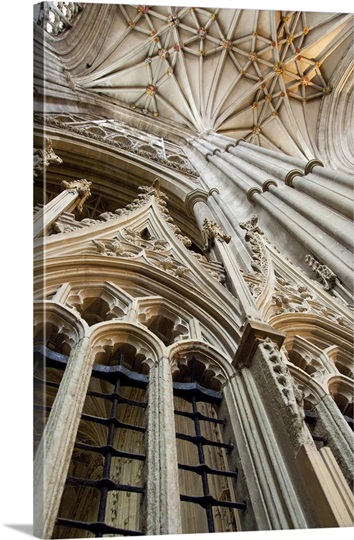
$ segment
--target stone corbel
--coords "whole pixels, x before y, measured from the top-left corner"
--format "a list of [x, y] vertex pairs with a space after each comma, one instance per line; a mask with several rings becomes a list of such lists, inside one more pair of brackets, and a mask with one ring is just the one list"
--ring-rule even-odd
[[80, 214], [83, 209], [83, 205], [87, 199], [91, 194], [90, 187], [92, 182], [88, 181], [85, 179], [80, 179], [71, 182], [63, 181], [61, 183], [61, 187], [73, 193], [77, 192], [79, 196], [77, 203], [75, 207]]

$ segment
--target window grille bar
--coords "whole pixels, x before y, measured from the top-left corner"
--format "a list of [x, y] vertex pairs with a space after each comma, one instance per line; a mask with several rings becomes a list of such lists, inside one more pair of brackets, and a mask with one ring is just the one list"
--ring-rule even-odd
[[[109, 487], [109, 481], [107, 480], [109, 477], [111, 464], [112, 454], [111, 452], [107, 452], [104, 457], [103, 472], [103, 477], [104, 481], [100, 488], [101, 492], [98, 512], [97, 519], [98, 522], [103, 522], [105, 518], [106, 510], [106, 506]], [[110, 422], [108, 427], [107, 442], [107, 447], [112, 447], [114, 440], [115, 427], [113, 422]], [[111, 412], [110, 416], [113, 418], [117, 416], [118, 404], [117, 399], [113, 399], [111, 407]], [[116, 381], [115, 386], [114, 393], [118, 395], [118, 393], [121, 381], [119, 376]]]
[[226, 421], [225, 420], [221, 420], [211, 417], [206, 416], [200, 413], [201, 412], [194, 413], [176, 410], [175, 408], [174, 413], [181, 416], [187, 417], [191, 419], [197, 418], [202, 421], [207, 421], [213, 423], [224, 425], [226, 425]]
[[146, 455], [140, 454], [118, 450], [111, 446], [96, 446], [90, 445], [83, 443], [75, 443], [75, 448], [98, 453], [104, 456], [110, 453], [114, 457], [118, 457], [129, 458], [138, 460], [143, 461], [146, 459]]
[[217, 404], [221, 403], [222, 399], [222, 394], [219, 392], [205, 388], [200, 385], [197, 382], [193, 381], [189, 383], [184, 383], [174, 382], [173, 385], [174, 395], [181, 397], [187, 401], [192, 402], [193, 399], [200, 401]]
[[[305, 410], [305, 421], [309, 426], [313, 426], [316, 424], [317, 418], [315, 413], [309, 410]], [[311, 433], [313, 440], [316, 441], [322, 442], [325, 447], [328, 443], [328, 439], [325, 437], [315, 435]]]
[[315, 413], [309, 410], [306, 410], [304, 411], [305, 415], [305, 422], [309, 424], [309, 425], [313, 425], [315, 424], [317, 419]]
[[121, 365], [107, 366], [98, 364], [93, 367], [92, 374], [95, 378], [106, 380], [106, 381], [115, 383], [118, 376], [120, 379], [120, 386], [131, 386], [137, 388], [146, 388], [148, 383], [148, 376], [146, 375], [133, 372]]
[[71, 476], [66, 479], [67, 484], [75, 486], [85, 486], [94, 488], [99, 489], [105, 488], [109, 491], [122, 491], [138, 493], [144, 493], [144, 488], [142, 487], [128, 485], [117, 483], [113, 481], [108, 477], [102, 478], [98, 480], [93, 480], [81, 478]]
[[38, 377], [39, 376], [34, 376], [34, 381], [40, 383], [49, 387], [58, 388], [59, 388], [60, 384], [61, 383], [57, 383], [49, 381], [48, 381], [45, 379]]
[[127, 536], [140, 536], [144, 533], [137, 531], [119, 528], [107, 525], [103, 522], [85, 522], [67, 519], [61, 518], [57, 518], [57, 524], [64, 527], [74, 528], [86, 530], [92, 533], [97, 537], [101, 536], [104, 534], [113, 534]]
[[245, 510], [246, 508], [246, 502], [240, 502], [224, 501], [216, 499], [210, 495], [202, 497], [189, 496], [181, 494], [179, 499], [184, 502], [189, 502], [197, 504], [205, 508], [218, 506], [221, 507], [236, 509], [240, 509]]
[[114, 393], [110, 393], [110, 394], [99, 392], [93, 391], [89, 391], [88, 390], [87, 395], [91, 397], [98, 397], [100, 398], [109, 400], [118, 399], [118, 401], [122, 403], [127, 404], [134, 406], [145, 408], [148, 406], [145, 402], [141, 402], [133, 400], [126, 398]]
[[[34, 346], [34, 356], [36, 360], [46, 359], [47, 363], [51, 367], [58, 367], [68, 363], [68, 356], [56, 352], [49, 348], [44, 345]], [[51, 360], [53, 363], [53, 365], [50, 365]]]
[[101, 424], [109, 427], [113, 425], [116, 428], [122, 428], [126, 429], [146, 433], [146, 427], [137, 426], [130, 424], [125, 423], [113, 417], [107, 418], [103, 418], [90, 415], [83, 414], [81, 417], [82, 419], [87, 421]]
[[52, 406], [37, 404], [39, 403], [34, 403], [33, 405], [34, 409], [39, 410], [50, 412], [52, 408]]
[[181, 383], [175, 382], [173, 385], [174, 395], [192, 403], [192, 413], [185, 413], [181, 411], [175, 410], [175, 414], [191, 418], [194, 424], [194, 436], [176, 432], [176, 438], [191, 442], [197, 446], [199, 465], [193, 466], [182, 464], [178, 464], [178, 468], [194, 472], [200, 475], [202, 483], [203, 496], [199, 497], [180, 494], [180, 500], [184, 502], [189, 502], [200, 505], [205, 509], [208, 527], [208, 532], [215, 532], [215, 525], [213, 513], [213, 507], [218, 506], [233, 509], [245, 509], [247, 505], [243, 502], [220, 501], [214, 498], [210, 492], [208, 480], [208, 474], [214, 474], [220, 476], [237, 478], [237, 471], [223, 471], [210, 468], [206, 463], [204, 452], [204, 446], [213, 446], [219, 448], [224, 448], [230, 452], [233, 448], [233, 444], [227, 444], [210, 440], [202, 435], [200, 422], [207, 421], [226, 425], [224, 421], [218, 421], [215, 419], [201, 414], [198, 410], [197, 405], [198, 401], [207, 402], [216, 405], [220, 404], [222, 400], [222, 393], [207, 389], [203, 387], [196, 382], [196, 360], [193, 356], [190, 366], [191, 370], [191, 380], [187, 383]]
[[237, 471], [222, 470], [218, 469], [214, 469], [205, 464], [202, 464], [195, 466], [184, 464], [178, 464], [178, 468], [182, 470], [186, 470], [197, 473], [197, 474], [201, 474], [204, 472], [215, 475], [224, 476], [235, 478], [239, 477]]
[[228, 451], [232, 451], [233, 450], [233, 446], [232, 444], [224, 443], [217, 442], [206, 438], [200, 435], [192, 436], [181, 433], [176, 433], [176, 437], [182, 440], [185, 440], [194, 444], [199, 445], [197, 444], [215, 446], [220, 448], [224, 448], [228, 450]]

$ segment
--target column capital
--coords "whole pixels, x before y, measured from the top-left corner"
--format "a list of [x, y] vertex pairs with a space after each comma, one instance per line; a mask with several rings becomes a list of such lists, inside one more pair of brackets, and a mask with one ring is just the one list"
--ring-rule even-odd
[[313, 159], [309, 161], [308, 161], [305, 167], [304, 174], [305, 176], [313, 171], [314, 167], [318, 166], [323, 167], [324, 167], [323, 162], [317, 159]]
[[249, 318], [245, 324], [242, 336], [232, 363], [236, 367], [250, 366], [253, 357], [259, 345], [262, 343], [268, 338], [280, 348], [284, 341], [286, 334], [275, 329], [267, 323]]
[[284, 180], [285, 184], [290, 187], [294, 187], [293, 184], [293, 179], [297, 176], [303, 176], [303, 172], [298, 169], [292, 169], [292, 170], [288, 172]]

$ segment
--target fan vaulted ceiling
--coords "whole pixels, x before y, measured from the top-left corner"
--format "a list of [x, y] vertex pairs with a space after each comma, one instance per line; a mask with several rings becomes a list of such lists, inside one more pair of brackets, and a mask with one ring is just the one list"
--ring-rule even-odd
[[163, 119], [198, 133], [211, 130], [272, 148], [279, 148], [289, 153], [311, 156], [317, 153], [313, 148], [320, 108], [324, 99], [330, 99], [334, 90], [333, 77], [337, 65], [346, 54], [352, 41], [352, 15], [348, 14], [242, 10], [222, 8], [143, 6], [142, 5], [112, 5], [110, 27], [103, 41], [98, 32], [86, 54], [87, 60], [84, 73], [81, 67], [75, 74], [75, 82], [85, 90], [106, 95], [120, 103], [153, 119]]

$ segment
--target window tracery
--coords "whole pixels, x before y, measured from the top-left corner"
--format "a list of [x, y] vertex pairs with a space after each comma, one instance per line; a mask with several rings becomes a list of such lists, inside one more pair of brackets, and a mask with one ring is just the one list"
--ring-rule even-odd
[[77, 15], [82, 11], [83, 7], [79, 2], [68, 2], [52, 1], [50, 2], [42, 2], [40, 5], [36, 20], [38, 24], [40, 24], [47, 33], [51, 35], [59, 35], [72, 26], [72, 24]]

